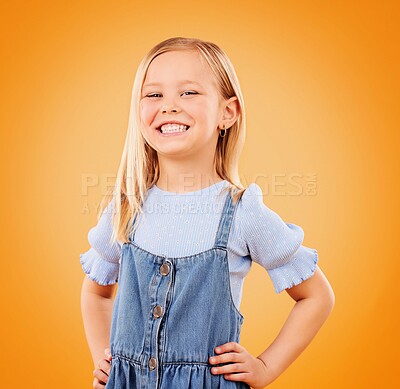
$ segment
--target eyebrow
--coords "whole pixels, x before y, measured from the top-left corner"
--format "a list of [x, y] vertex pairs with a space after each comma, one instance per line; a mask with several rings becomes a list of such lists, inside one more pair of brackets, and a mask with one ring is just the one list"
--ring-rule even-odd
[[[188, 84], [192, 84], [196, 85], [201, 86], [198, 82], [190, 80], [182, 80], [180, 83], [180, 85]], [[162, 84], [160, 83], [154, 82], [152, 83], [147, 83], [143, 85], [143, 89], [145, 87], [153, 86], [157, 86]]]

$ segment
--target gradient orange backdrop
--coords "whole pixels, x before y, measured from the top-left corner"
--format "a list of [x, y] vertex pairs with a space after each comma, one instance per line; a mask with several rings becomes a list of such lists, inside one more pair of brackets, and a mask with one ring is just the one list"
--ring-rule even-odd
[[[333, 312], [308, 348], [269, 388], [391, 388], [397, 385], [399, 274], [398, 228], [399, 126], [399, 13], [395, 2], [349, 1], [326, 2], [314, 1], [71, 1], [2, 2], [1, 7], [1, 96], [2, 246], [2, 272], [3, 288], [1, 331], [2, 335], [1, 388], [92, 388], [92, 363], [84, 332], [80, 309], [80, 292], [84, 276], [78, 254], [89, 249], [87, 233], [96, 222], [97, 207], [106, 184], [112, 182], [118, 167], [128, 121], [131, 90], [136, 69], [142, 57], [154, 44], [173, 36], [197, 37], [215, 42], [227, 52], [236, 68], [245, 98], [247, 113], [247, 141], [240, 165], [244, 186], [257, 179], [264, 192], [264, 202], [287, 222], [297, 223], [305, 230], [305, 245], [319, 250], [319, 265], [335, 290], [336, 302]], [[241, 310], [245, 317], [241, 342], [254, 356], [260, 353], [274, 340], [294, 303], [285, 292], [277, 295], [265, 270], [255, 263], [245, 281]], [[315, 175], [315, 191], [306, 192], [307, 174]], [[81, 180], [88, 176], [96, 180], [85, 194]], [[288, 178], [298, 174], [299, 192]]]

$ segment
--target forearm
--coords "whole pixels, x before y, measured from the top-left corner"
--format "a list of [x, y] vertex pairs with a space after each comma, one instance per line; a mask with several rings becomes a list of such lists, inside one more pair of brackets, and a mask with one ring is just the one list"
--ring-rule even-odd
[[87, 341], [91, 352], [94, 365], [96, 367], [99, 360], [106, 357], [104, 353], [105, 348], [110, 347], [110, 329], [112, 314], [114, 299], [100, 296], [93, 293], [82, 290], [81, 299], [81, 305], [82, 315]]
[[284, 372], [290, 365], [304, 350], [309, 344], [315, 336], [329, 315], [332, 309], [332, 304], [323, 299], [311, 298], [306, 298], [296, 302], [281, 330], [278, 335], [268, 348], [261, 354], [257, 357], [263, 360], [272, 373], [271, 382]]

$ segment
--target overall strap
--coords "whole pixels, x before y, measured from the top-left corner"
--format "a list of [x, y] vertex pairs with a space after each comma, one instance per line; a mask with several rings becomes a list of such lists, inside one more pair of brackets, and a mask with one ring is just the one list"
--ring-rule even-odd
[[218, 247], [226, 249], [232, 222], [238, 202], [234, 206], [230, 191], [228, 192], [220, 220], [216, 236], [214, 247]]
[[[129, 236], [129, 240], [130, 242], [134, 242], [134, 237], [135, 231], [134, 231], [131, 229]], [[137, 216], [138, 216], [138, 212], [136, 212], [133, 217], [133, 220], [132, 227], [134, 226]]]

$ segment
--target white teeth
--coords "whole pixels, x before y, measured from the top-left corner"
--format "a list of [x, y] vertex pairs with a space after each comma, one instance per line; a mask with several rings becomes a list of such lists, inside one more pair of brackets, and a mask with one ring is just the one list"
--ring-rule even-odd
[[184, 125], [172, 124], [166, 124], [160, 127], [162, 133], [169, 133], [178, 132], [182, 132], [186, 131], [189, 127]]

